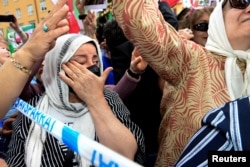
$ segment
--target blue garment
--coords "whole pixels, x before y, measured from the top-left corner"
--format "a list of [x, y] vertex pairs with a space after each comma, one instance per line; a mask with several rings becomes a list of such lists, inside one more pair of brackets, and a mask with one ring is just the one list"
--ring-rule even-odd
[[[6, 154], [8, 147], [8, 145], [10, 140], [10, 136], [7, 136], [3, 134], [0, 134], [0, 158], [5, 159]], [[12, 106], [10, 110], [8, 112], [4, 117], [1, 121], [0, 119], [0, 128], [4, 127], [3, 126], [4, 121], [10, 117], [10, 116], [14, 114], [19, 110], [17, 110]]]
[[31, 79], [31, 84], [37, 84], [37, 78], [35, 77], [33, 77], [32, 81]]
[[227, 103], [219, 108], [212, 110], [206, 114], [202, 121], [202, 126], [196, 134], [192, 137], [175, 166], [180, 167], [204, 166], [208, 166], [208, 151], [250, 151], [250, 135], [249, 131], [250, 127], [250, 97], [244, 97], [231, 102]]
[[[104, 49], [101, 49], [102, 55], [103, 66], [103, 70], [104, 70], [108, 67], [112, 67], [112, 64], [111, 59], [104, 55], [107, 54]], [[108, 76], [105, 84], [108, 85], [113, 85], [115, 84], [114, 75], [113, 71], [112, 70], [109, 74], [109, 76]]]
[[4, 118], [0, 120], [0, 128], [4, 127], [3, 126], [4, 121], [9, 118], [9, 117], [17, 112], [17, 110], [12, 106], [5, 116], [4, 117]]
[[10, 143], [10, 138], [2, 134], [0, 134], [0, 157], [1, 159], [5, 159], [6, 158], [6, 154], [8, 147], [9, 141]]

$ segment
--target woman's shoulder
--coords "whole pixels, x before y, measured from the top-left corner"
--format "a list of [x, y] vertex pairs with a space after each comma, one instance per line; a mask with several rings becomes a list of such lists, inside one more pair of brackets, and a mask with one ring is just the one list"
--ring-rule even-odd
[[111, 89], [110, 89], [107, 87], [105, 87], [104, 90], [104, 95], [106, 99], [110, 99], [115, 98], [118, 96], [119, 96], [116, 92]]
[[[249, 124], [247, 123], [250, 119], [250, 116], [249, 112], [248, 112], [250, 109], [250, 105], [249, 101], [250, 101], [249, 96], [245, 96], [247, 97], [242, 97], [237, 99], [233, 101], [228, 102], [224, 104], [217, 108], [210, 110], [204, 117], [202, 121], [203, 125], [206, 124], [204, 125], [208, 124], [221, 129], [221, 128], [226, 130], [229, 131], [231, 127], [236, 126], [240, 125], [238, 124], [243, 124], [245, 128], [245, 124]], [[248, 118], [249, 118], [249, 119], [245, 119]], [[250, 124], [249, 127], [250, 129]]]

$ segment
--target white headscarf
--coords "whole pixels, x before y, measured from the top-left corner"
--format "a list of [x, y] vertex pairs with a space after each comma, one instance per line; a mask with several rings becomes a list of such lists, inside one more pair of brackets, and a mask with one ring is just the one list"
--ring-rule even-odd
[[[84, 44], [88, 42], [92, 42], [96, 47], [99, 58], [99, 67], [102, 74], [102, 65], [101, 52], [98, 43], [94, 40], [86, 36], [79, 34], [67, 34], [62, 36], [57, 39], [55, 47], [45, 55], [45, 64], [43, 69], [42, 80], [45, 87], [46, 93], [39, 102], [36, 108], [39, 110], [49, 114], [53, 112], [58, 112], [62, 114], [67, 117], [73, 117], [77, 119], [74, 123], [73, 128], [83, 134], [91, 138], [94, 138], [95, 132], [94, 126], [89, 112], [86, 104], [82, 103], [69, 103], [69, 89], [67, 84], [61, 80], [59, 76], [59, 72], [62, 71], [61, 65], [66, 62], [68, 62], [82, 44]], [[25, 159], [27, 167], [40, 167], [43, 147], [43, 145], [46, 139], [45, 130], [38, 125], [32, 122], [26, 142], [26, 147], [25, 145], [26, 152]], [[77, 158], [80, 159], [80, 166], [85, 166], [90, 163], [83, 158], [79, 157]]]
[[[228, 40], [225, 28], [222, 8], [223, 0], [219, 2], [218, 2], [210, 17], [207, 42], [205, 47], [209, 50], [223, 56], [228, 57], [226, 58], [225, 67], [225, 77], [227, 86], [231, 100], [234, 100], [245, 95], [249, 95], [250, 93], [250, 50], [245, 51], [239, 50], [233, 50]], [[243, 77], [239, 66], [235, 63], [238, 58], [242, 60], [245, 60], [247, 64], [246, 70]]]

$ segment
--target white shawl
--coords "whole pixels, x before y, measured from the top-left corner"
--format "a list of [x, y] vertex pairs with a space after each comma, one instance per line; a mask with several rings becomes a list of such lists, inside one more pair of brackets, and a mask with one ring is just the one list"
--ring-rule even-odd
[[[42, 111], [48, 114], [55, 112], [59, 112], [65, 116], [77, 118], [74, 123], [73, 128], [83, 134], [93, 139], [95, 134], [95, 131], [91, 116], [85, 103], [69, 103], [69, 90], [68, 85], [61, 80], [59, 76], [59, 72], [62, 71], [61, 67], [62, 63], [69, 61], [70, 59], [81, 45], [88, 42], [92, 42], [96, 45], [98, 56], [99, 54], [100, 69], [102, 69], [102, 62], [100, 49], [98, 43], [94, 40], [86, 36], [78, 34], [69, 34], [61, 36], [57, 39], [55, 47], [45, 55], [45, 63], [42, 76], [42, 80], [45, 87], [46, 93], [40, 100], [37, 106], [38, 110]], [[41, 159], [42, 155], [43, 145], [46, 139], [46, 135], [45, 130], [38, 125], [32, 122], [26, 142], [25, 149], [26, 154], [25, 156], [25, 160], [27, 167], [41, 167]], [[80, 167], [85, 166], [90, 163], [81, 157], [77, 157], [80, 159]]]
[[[225, 77], [227, 86], [231, 100], [234, 100], [240, 97], [250, 94], [250, 50], [245, 51], [239, 50], [233, 50], [228, 40], [225, 28], [222, 9], [222, 5], [223, 1], [220, 1], [215, 8], [212, 13], [210, 17], [208, 33], [208, 39], [205, 47], [209, 50], [223, 56], [228, 57], [226, 58], [225, 67]], [[245, 60], [247, 64], [246, 70], [243, 77], [240, 69], [236, 63], [237, 58], [238, 59]]]

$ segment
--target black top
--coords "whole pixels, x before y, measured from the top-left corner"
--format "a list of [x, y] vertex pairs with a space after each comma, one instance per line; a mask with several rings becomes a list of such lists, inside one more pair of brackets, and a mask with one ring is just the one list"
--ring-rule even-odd
[[[135, 124], [131, 121], [129, 112], [119, 97], [117, 93], [107, 89], [104, 90], [104, 95], [113, 112], [120, 121], [131, 131], [135, 138], [138, 144], [138, 149], [135, 157], [135, 161], [143, 165], [145, 159], [144, 154], [145, 150], [144, 139], [141, 129]], [[30, 125], [32, 121], [20, 113], [19, 115], [13, 124], [13, 135], [9, 147], [6, 160], [8, 165], [11, 166], [25, 167], [26, 166], [24, 161], [25, 151], [24, 147], [25, 143], [29, 130]], [[73, 166], [77, 166], [77, 162], [75, 162], [75, 156], [70, 152], [68, 147], [64, 145], [51, 135], [47, 133], [46, 142], [45, 140], [41, 161], [41, 167], [55, 166], [56, 167], [64, 167], [64, 164], [70, 164]], [[31, 105], [35, 106], [41, 96], [35, 96], [30, 102]], [[72, 163], [68, 161], [72, 158]], [[96, 141], [98, 141], [98, 137], [96, 137]]]

